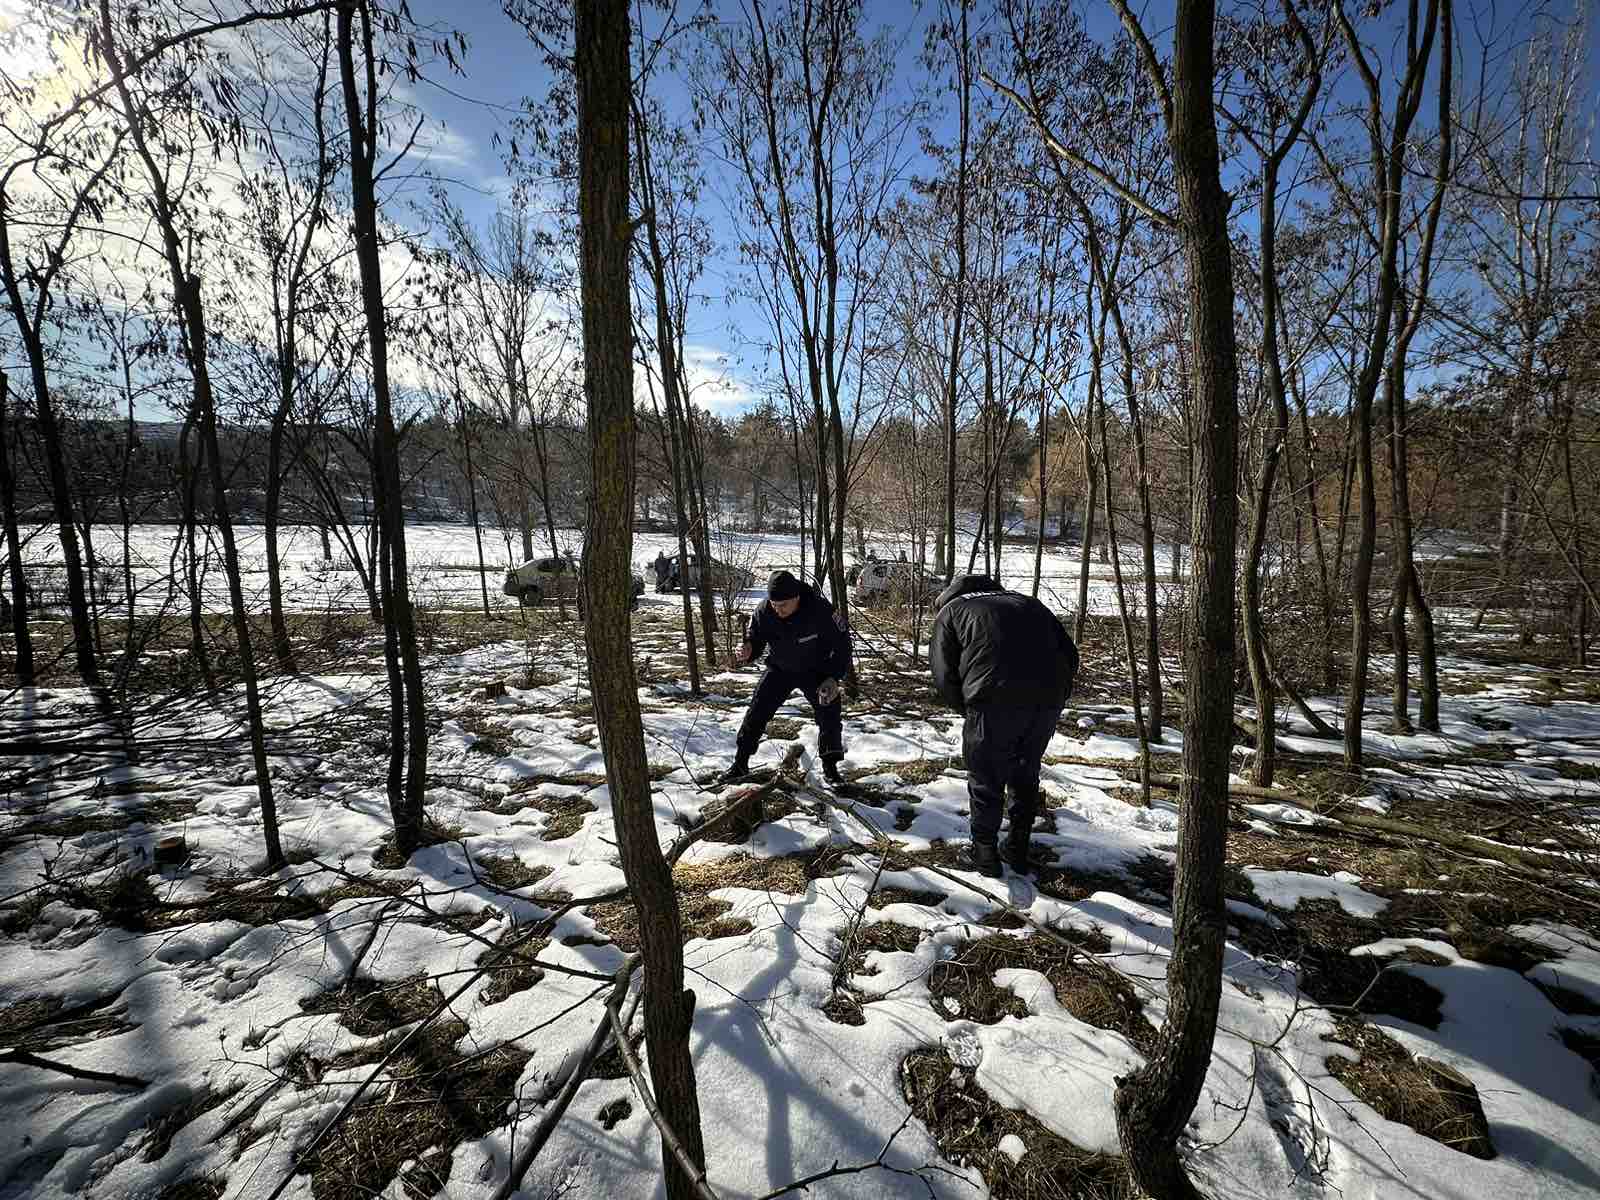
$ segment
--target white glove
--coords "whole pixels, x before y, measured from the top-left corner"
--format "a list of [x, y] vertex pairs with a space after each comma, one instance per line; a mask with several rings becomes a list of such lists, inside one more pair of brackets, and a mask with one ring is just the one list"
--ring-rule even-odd
[[841, 692], [841, 686], [836, 678], [830, 677], [825, 677], [818, 686], [817, 693], [818, 705], [823, 706], [830, 706], [839, 700]]

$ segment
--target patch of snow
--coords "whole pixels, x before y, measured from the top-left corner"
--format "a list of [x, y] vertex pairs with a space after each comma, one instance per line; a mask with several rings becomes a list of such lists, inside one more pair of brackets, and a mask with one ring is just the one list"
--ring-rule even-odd
[[1353, 916], [1372, 920], [1388, 907], [1388, 900], [1363, 890], [1354, 883], [1359, 878], [1342, 872], [1330, 877], [1295, 871], [1272, 871], [1246, 866], [1244, 873], [1263, 902], [1287, 909], [1296, 908], [1303, 899], [1332, 899]]

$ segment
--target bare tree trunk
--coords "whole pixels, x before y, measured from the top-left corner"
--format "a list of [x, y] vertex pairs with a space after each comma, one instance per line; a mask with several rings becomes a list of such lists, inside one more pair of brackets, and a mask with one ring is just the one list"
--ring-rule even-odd
[[[644, 966], [644, 1009], [649, 1065], [658, 1105], [703, 1179], [705, 1161], [695, 1077], [689, 1042], [695, 999], [684, 987], [681, 919], [671, 871], [661, 851], [652, 804], [633, 662], [628, 613], [635, 456], [629, 273], [630, 220], [628, 215], [629, 17], [626, 0], [595, 0], [575, 7], [575, 68], [577, 83], [579, 241], [586, 393], [593, 486], [590, 526], [585, 542], [583, 579], [587, 595], [589, 673], [616, 821], [622, 867], [637, 909]], [[662, 1164], [669, 1200], [691, 1200], [695, 1184], [662, 1140]]]
[[1124, 636], [1125, 661], [1128, 671], [1131, 702], [1140, 754], [1141, 801], [1146, 808], [1150, 806], [1151, 740], [1142, 702], [1136, 646], [1127, 601], [1118, 545], [1114, 512], [1112, 476], [1108, 441], [1106, 404], [1101, 403], [1099, 416], [1100, 456], [1104, 476], [1106, 529], [1107, 543], [1110, 547], [1119, 616]]
[[208, 692], [216, 692], [217, 681], [212, 667], [206, 642], [200, 581], [200, 559], [196, 545], [198, 518], [198, 476], [204, 457], [203, 449], [197, 453], [197, 460], [191, 469], [189, 461], [188, 440], [193, 427], [194, 416], [192, 412], [186, 416], [177, 440], [177, 457], [181, 505], [180, 534], [183, 545], [183, 571], [190, 635], [190, 653], [200, 669], [202, 680]]
[[1335, 14], [1366, 88], [1368, 103], [1367, 119], [1381, 223], [1377, 307], [1355, 393], [1356, 457], [1360, 504], [1360, 536], [1352, 579], [1353, 630], [1350, 680], [1344, 727], [1344, 758], [1347, 769], [1359, 769], [1363, 760], [1362, 729], [1370, 656], [1370, 590], [1376, 535], [1375, 491], [1372, 446], [1372, 407], [1387, 355], [1393, 315], [1399, 292], [1398, 261], [1405, 154], [1411, 126], [1419, 107], [1427, 64], [1431, 56], [1440, 0], [1429, 0], [1423, 27], [1417, 28], [1415, 3], [1410, 10], [1409, 60], [1397, 99], [1388, 148], [1383, 143], [1380, 82], [1368, 64], [1354, 30], [1341, 6], [1335, 5]]
[[958, 51], [959, 120], [956, 234], [957, 248], [957, 271], [952, 301], [954, 309], [945, 393], [944, 414], [945, 468], [943, 522], [943, 542], [945, 549], [944, 580], [947, 585], [953, 578], [956, 540], [956, 440], [959, 368], [966, 299], [967, 251], [967, 202], [968, 198], [971, 76], [968, 7], [964, 2], [960, 7], [960, 44]]
[[1409, 733], [1407, 640], [1404, 615], [1409, 602], [1417, 624], [1419, 647], [1420, 723], [1428, 731], [1439, 732], [1439, 684], [1432, 612], [1423, 594], [1421, 577], [1416, 565], [1409, 481], [1409, 442], [1406, 361], [1410, 345], [1420, 327], [1427, 307], [1435, 239], [1452, 167], [1453, 0], [1440, 0], [1438, 109], [1439, 147], [1435, 186], [1416, 259], [1419, 281], [1407, 315], [1407, 298], [1401, 294], [1396, 301], [1399, 330], [1388, 367], [1386, 396], [1390, 418], [1390, 452], [1395, 568], [1390, 615], [1394, 657], [1393, 720], [1396, 730]]
[[[1115, 1102], [1119, 1138], [1136, 1183], [1159, 1200], [1196, 1196], [1177, 1154], [1177, 1142], [1194, 1108], [1210, 1064], [1219, 1005], [1226, 922], [1222, 896], [1228, 813], [1227, 794], [1233, 726], [1235, 537], [1236, 533], [1237, 373], [1231, 252], [1213, 108], [1215, 11], [1211, 0], [1177, 0], [1168, 126], [1187, 272], [1193, 352], [1193, 412], [1196, 431], [1190, 639], [1187, 643], [1183, 767], [1173, 911], [1173, 947], [1167, 973], [1169, 1008], [1149, 1064], [1119, 1082]], [[1162, 95], [1161, 66], [1141, 36], [1151, 79]], [[1137, 25], [1125, 3], [1118, 4], [1126, 25]]]
[[218, 529], [223, 544], [224, 564], [240, 670], [245, 688], [247, 722], [256, 784], [261, 809], [267, 866], [273, 869], [285, 863], [280, 837], [270, 767], [266, 756], [264, 724], [249, 616], [243, 593], [240, 565], [226, 493], [227, 481], [217, 429], [215, 396], [209, 372], [209, 338], [204, 312], [200, 279], [185, 263], [178, 208], [168, 190], [167, 177], [151, 151], [145, 128], [149, 112], [135, 104], [119, 50], [115, 44], [109, 0], [100, 0], [100, 20], [104, 51], [134, 146], [148, 174], [152, 192], [152, 211], [160, 236], [183, 337], [183, 347], [192, 375], [192, 399], [207, 467]]
[[1103, 404], [1103, 398], [1097, 401], [1098, 385], [1095, 376], [1090, 377], [1090, 397], [1086, 405], [1085, 424], [1081, 447], [1082, 462], [1085, 479], [1082, 514], [1082, 532], [1077, 592], [1077, 608], [1074, 627], [1074, 642], [1082, 644], [1088, 615], [1090, 565], [1095, 536], [1096, 506], [1098, 487], [1097, 466], [1089, 432], [1096, 417], [1094, 409], [1097, 402]]
[[[273, 652], [282, 670], [292, 674], [295, 669], [293, 649], [284, 612], [280, 553], [278, 539], [283, 476], [283, 447], [289, 400], [293, 386], [292, 379], [279, 381], [284, 390], [269, 429], [263, 519], [270, 623]], [[292, 365], [280, 364], [280, 371], [292, 376]]]
[[[1307, 523], [1317, 565], [1321, 622], [1320, 649], [1324, 688], [1330, 691], [1337, 687], [1337, 669], [1334, 653], [1334, 613], [1333, 584], [1330, 576], [1317, 497], [1316, 480], [1316, 464], [1307, 404], [1303, 392], [1296, 382], [1298, 371], [1290, 375], [1291, 386], [1300, 420], [1302, 447], [1307, 473], [1304, 491]], [[1294, 486], [1291, 458], [1291, 487], [1298, 495], [1299, 489]]]
[[1049, 437], [1049, 393], [1047, 388], [1041, 388], [1038, 438], [1039, 442], [1038, 509], [1038, 522], [1035, 542], [1032, 584], [1030, 594], [1037, 599], [1042, 573], [1042, 560], [1048, 504], [1048, 476], [1046, 463]]
[[1257, 712], [1255, 753], [1252, 760], [1251, 781], [1256, 787], [1271, 787], [1275, 768], [1277, 696], [1261, 612], [1261, 568], [1277, 472], [1287, 444], [1289, 421], [1286, 388], [1279, 346], [1278, 289], [1276, 242], [1276, 205], [1279, 168], [1291, 147], [1297, 142], [1321, 86], [1320, 57], [1291, 4], [1284, 9], [1305, 53], [1309, 81], [1285, 137], [1263, 153], [1262, 185], [1259, 214], [1262, 291], [1262, 351], [1265, 381], [1272, 407], [1272, 422], [1263, 444], [1245, 569], [1243, 627]]
[[[44, 311], [39, 307], [60, 264], [60, 254], [52, 254], [51, 264], [42, 271], [30, 265], [26, 281], [16, 271], [10, 239], [11, 220], [4, 180], [0, 180], [0, 275], [29, 366], [34, 392], [34, 412], [44, 453], [51, 503], [63, 554], [75, 659], [79, 677], [103, 705], [106, 701], [96, 660], [84, 569], [74, 523], [74, 508], [63, 440], [47, 368], [47, 353], [39, 327]], [[68, 228], [76, 224], [89, 191], [84, 189], [67, 219]], [[35, 317], [30, 319], [29, 306], [22, 293], [25, 284], [36, 293]]]
[[[376, 107], [379, 97], [370, 11], [366, 0], [341, 0], [338, 12], [338, 52], [351, 155], [352, 213], [376, 408], [373, 460], [381, 557], [386, 557], [386, 570], [380, 570], [386, 629], [386, 656], [392, 680], [394, 656], [398, 652], [404, 704], [405, 745], [396, 740], [391, 746], [389, 801], [394, 818], [397, 852], [407, 858], [419, 845], [423, 817], [428, 732], [423, 687], [408, 580], [402, 486], [388, 374], [387, 336], [374, 183], [374, 163], [379, 135]], [[359, 11], [362, 24], [362, 64], [365, 87], [358, 93], [352, 22]], [[397, 779], [400, 755], [406, 758], [403, 788]], [[402, 700], [391, 690], [391, 709]]]
[[[685, 401], [682, 412], [687, 496], [691, 509], [691, 524], [696, 552], [702, 563], [710, 563], [710, 521], [705, 487], [703, 451], [696, 431], [692, 403]], [[701, 570], [698, 585], [700, 612], [706, 668], [714, 671], [717, 665], [715, 600], [709, 571]], [[681, 376], [683, 366], [681, 359], [677, 364], [680, 374], [679, 396], [687, 396]]]
[[17, 681], [21, 686], [30, 687], [35, 683], [36, 671], [28, 620], [27, 592], [22, 560], [20, 533], [16, 503], [16, 483], [11, 464], [11, 447], [7, 427], [9, 411], [9, 379], [4, 370], [0, 368], [0, 516], [3, 516], [11, 594], [11, 621], [15, 647], [15, 664]]
[[[1149, 690], [1148, 723], [1149, 741], [1162, 742], [1163, 718], [1159, 629], [1156, 594], [1155, 536], [1150, 497], [1146, 439], [1143, 416], [1134, 380], [1134, 350], [1123, 319], [1120, 300], [1108, 289], [1107, 296], [1121, 354], [1121, 378], [1134, 442], [1140, 517], [1144, 603], [1146, 622], [1146, 672]], [[1115, 563], [1118, 556], [1114, 534], [1109, 532], [1110, 517], [1108, 508], [1108, 539]], [[1102, 453], [1106, 452], [1105, 440], [1102, 436]]]
[[[476, 480], [471, 447], [471, 433], [467, 421], [465, 404], [458, 394], [457, 398], [458, 421], [463, 451], [470, 515], [475, 538], [482, 607], [485, 618], [492, 617], [488, 593], [486, 565], [476, 489]], [[323, 531], [324, 545], [326, 554], [326, 530], [324, 526]]]
[[[647, 265], [653, 289], [657, 351], [660, 361], [667, 420], [679, 562], [683, 569], [680, 586], [691, 695], [701, 695], [702, 687], [695, 630], [693, 604], [687, 576], [689, 523], [685, 476], [688, 469], [679, 370], [676, 360], [676, 342], [667, 285], [667, 264], [661, 244], [656, 216], [651, 150], [644, 113], [635, 107], [633, 129], [638, 158], [641, 193], [645, 203], [644, 225], [648, 255]], [[709, 574], [702, 559], [702, 579]]]

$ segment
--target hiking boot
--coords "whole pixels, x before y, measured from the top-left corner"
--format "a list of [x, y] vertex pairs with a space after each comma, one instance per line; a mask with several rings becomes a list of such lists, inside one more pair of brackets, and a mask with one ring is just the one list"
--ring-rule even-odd
[[828, 783], [836, 786], [842, 784], [844, 780], [839, 769], [840, 756], [831, 755], [823, 758], [823, 774]]
[[750, 770], [749, 758], [745, 755], [738, 755], [730, 766], [717, 777], [717, 783], [730, 783], [740, 780], [749, 774]]
[[1025, 874], [1031, 871], [1030, 856], [1031, 844], [1026, 830], [1019, 835], [1017, 831], [1012, 831], [1007, 838], [1005, 849], [1005, 861], [1016, 873]]
[[970, 866], [984, 876], [997, 879], [1003, 877], [1003, 867], [996, 844], [973, 842], [970, 849]]

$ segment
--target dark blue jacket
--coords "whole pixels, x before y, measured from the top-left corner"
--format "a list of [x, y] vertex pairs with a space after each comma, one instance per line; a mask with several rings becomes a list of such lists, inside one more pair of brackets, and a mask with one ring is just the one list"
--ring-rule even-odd
[[1029, 706], [1062, 705], [1070, 694], [1079, 661], [1077, 649], [1057, 617], [1035, 598], [1003, 590], [986, 576], [961, 576], [938, 597], [939, 608], [930, 639], [929, 657], [934, 683], [946, 702], [960, 710], [977, 703]]
[[829, 676], [842, 681], [849, 672], [851, 663], [851, 641], [845, 621], [835, 613], [832, 605], [805, 583], [801, 583], [800, 605], [789, 619], [780, 619], [766, 600], [758, 604], [745, 637], [751, 646], [752, 658], [758, 658], [767, 650], [769, 666], [794, 674], [821, 678]]

